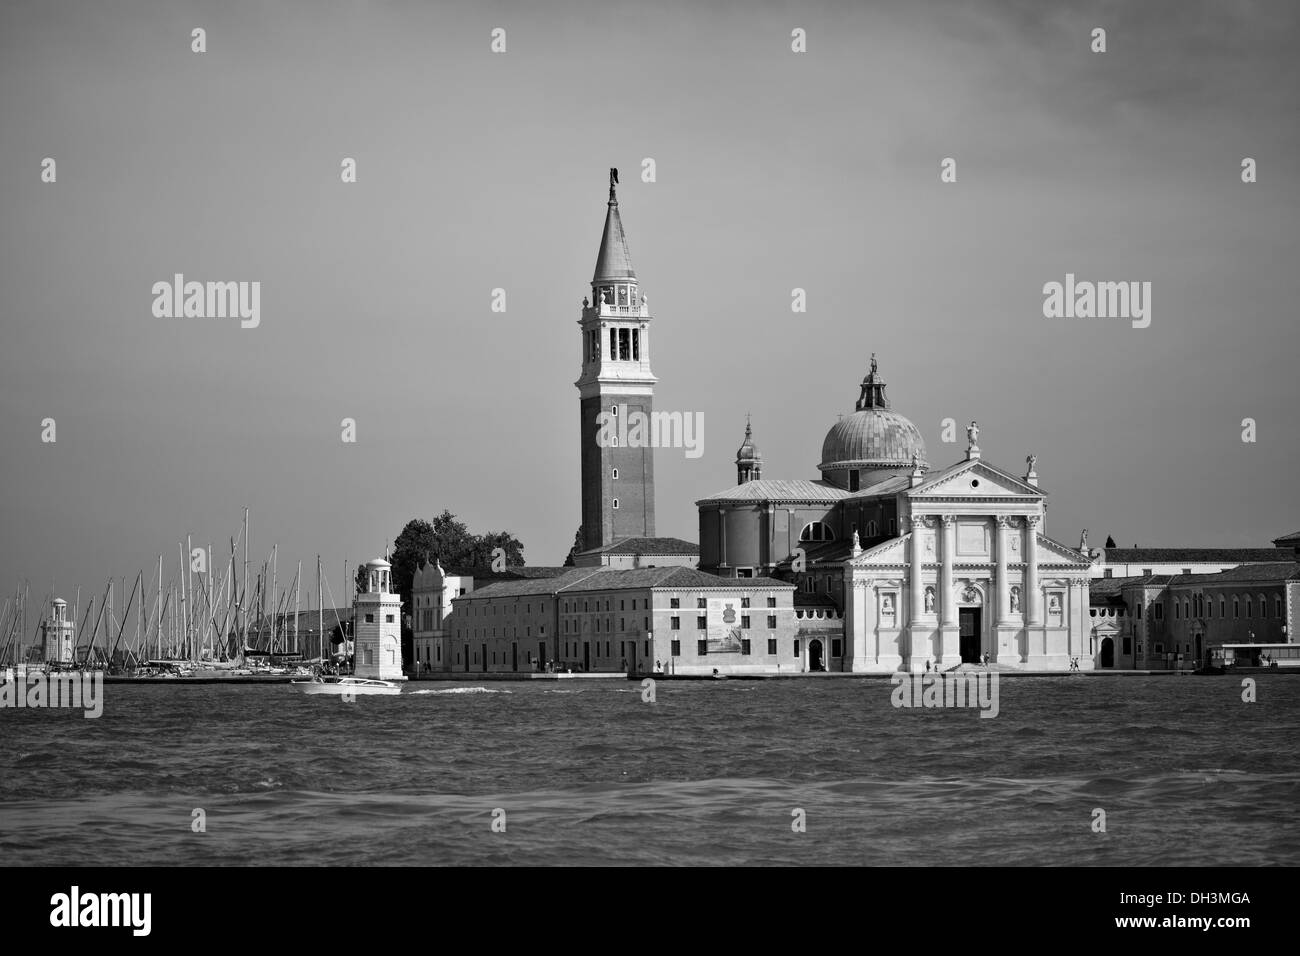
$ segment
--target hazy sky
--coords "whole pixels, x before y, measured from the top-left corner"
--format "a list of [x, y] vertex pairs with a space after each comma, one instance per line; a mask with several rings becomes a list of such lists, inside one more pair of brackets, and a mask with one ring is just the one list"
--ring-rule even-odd
[[[186, 532], [222, 553], [250, 506], [257, 562], [279, 541], [281, 581], [321, 553], [337, 597], [344, 563], [376, 555], [409, 519], [451, 509], [478, 531], [510, 529], [532, 564], [560, 563], [578, 525], [578, 310], [597, 256], [610, 165], [622, 170], [621, 209], [634, 264], [652, 309], [657, 408], [704, 413], [704, 457], [663, 450], [656, 457], [658, 533], [698, 540], [695, 500], [735, 483], [734, 455], [750, 410], [767, 478], [814, 478], [824, 432], [852, 406], [874, 350], [895, 408], [919, 424], [936, 468], [960, 458], [965, 443], [941, 444], [941, 419], [979, 420], [984, 458], [1018, 472], [1032, 450], [1049, 500], [1048, 533], [1073, 545], [1081, 528], [1128, 546], [1259, 546], [1299, 527], [1295, 285], [1300, 254], [1296, 3], [766, 3], [39, 3], [0, 7], [0, 593], [29, 577], [35, 603], [53, 583], [67, 600], [176, 554]], [[153, 317], [151, 285], [178, 272], [193, 280], [261, 281], [261, 323]], [[1043, 318], [1043, 286], [1065, 278], [1151, 281], [1153, 322]], [[358, 183], [340, 183], [341, 158], [357, 159]], [[808, 313], [791, 314], [791, 288], [807, 289]], [[940, 184], [939, 161], [957, 159], [957, 183]], [[1089, 52], [1094, 26], [1107, 28], [1107, 53]], [[1258, 160], [1258, 183], [1240, 182], [1244, 156]], [[344, 416], [358, 420], [358, 443], [339, 440]], [[492, 28], [506, 29], [507, 53], [489, 52]], [[190, 52], [192, 28], [206, 28], [208, 52]], [[656, 159], [658, 182], [640, 182], [642, 158]], [[1244, 417], [1258, 421], [1258, 443], [1241, 442]], [[793, 28], [807, 30], [807, 53], [790, 52]], [[41, 183], [43, 158], [57, 160], [57, 183]], [[45, 417], [57, 420], [57, 443], [40, 442]], [[495, 287], [507, 290], [507, 312], [489, 310]]]

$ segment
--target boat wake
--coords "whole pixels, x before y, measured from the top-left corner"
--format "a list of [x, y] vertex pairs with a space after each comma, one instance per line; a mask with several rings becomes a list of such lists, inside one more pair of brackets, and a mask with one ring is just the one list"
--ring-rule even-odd
[[495, 689], [478, 686], [472, 687], [460, 687], [444, 689], [424, 689], [409, 691], [409, 695], [431, 695], [484, 693], [485, 694], [509, 694], [513, 691], [502, 689]]

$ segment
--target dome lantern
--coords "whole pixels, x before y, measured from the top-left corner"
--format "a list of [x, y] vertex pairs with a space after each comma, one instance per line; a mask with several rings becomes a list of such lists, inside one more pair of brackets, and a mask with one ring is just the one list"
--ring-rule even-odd
[[761, 478], [762, 457], [752, 438], [752, 430], [748, 413], [744, 441], [738, 450], [736, 458], [737, 474], [737, 483], [741, 484]]

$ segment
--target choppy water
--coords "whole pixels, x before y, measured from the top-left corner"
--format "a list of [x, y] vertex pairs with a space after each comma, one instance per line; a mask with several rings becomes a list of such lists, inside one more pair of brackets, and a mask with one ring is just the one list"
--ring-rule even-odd
[[[897, 710], [887, 681], [843, 679], [720, 683], [658, 683], [656, 704], [642, 703], [639, 685], [618, 681], [530, 682], [467, 687], [425, 682], [395, 697], [340, 699], [303, 696], [284, 686], [106, 687], [104, 715], [88, 721], [79, 712], [0, 710], [0, 861], [6, 864], [570, 864], [593, 863], [1247, 865], [1300, 863], [1295, 808], [1300, 801], [1300, 679], [1261, 675], [1257, 703], [1245, 704], [1233, 678], [1003, 679], [997, 719], [980, 719], [974, 710]], [[794, 807], [806, 811], [806, 833], [791, 832]], [[505, 810], [506, 833], [491, 832], [493, 808]], [[1094, 807], [1106, 810], [1106, 833], [1092, 832]], [[206, 833], [192, 832], [193, 809], [206, 813]]]

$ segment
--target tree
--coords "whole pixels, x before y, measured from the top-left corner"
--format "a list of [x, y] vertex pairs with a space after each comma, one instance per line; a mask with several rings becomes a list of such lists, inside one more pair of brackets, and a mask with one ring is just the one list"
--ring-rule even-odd
[[[446, 569], [490, 569], [496, 548], [502, 549], [507, 567], [524, 566], [523, 544], [509, 532], [492, 532], [476, 535], [450, 511], [445, 510], [431, 521], [416, 518], [409, 521], [395, 539], [388, 559], [391, 565], [392, 588], [402, 598], [402, 644], [405, 667], [413, 662], [413, 634], [405, 621], [413, 615], [412, 590], [414, 574], [422, 564], [436, 560]], [[358, 568], [356, 582], [358, 592], [364, 591], [366, 584], [365, 564]]]
[[393, 587], [402, 598], [403, 610], [411, 614], [411, 591], [414, 573], [422, 564], [436, 560], [445, 568], [480, 568], [487, 570], [492, 564], [495, 549], [500, 548], [504, 552], [506, 567], [524, 566], [523, 545], [509, 532], [491, 532], [475, 535], [449, 511], [445, 510], [430, 522], [419, 518], [409, 521], [394, 541], [391, 556]]
[[576, 565], [575, 556], [585, 549], [584, 544], [583, 527], [581, 524], [575, 534], [574, 543], [569, 552], [563, 564], [567, 567], [571, 567]]

